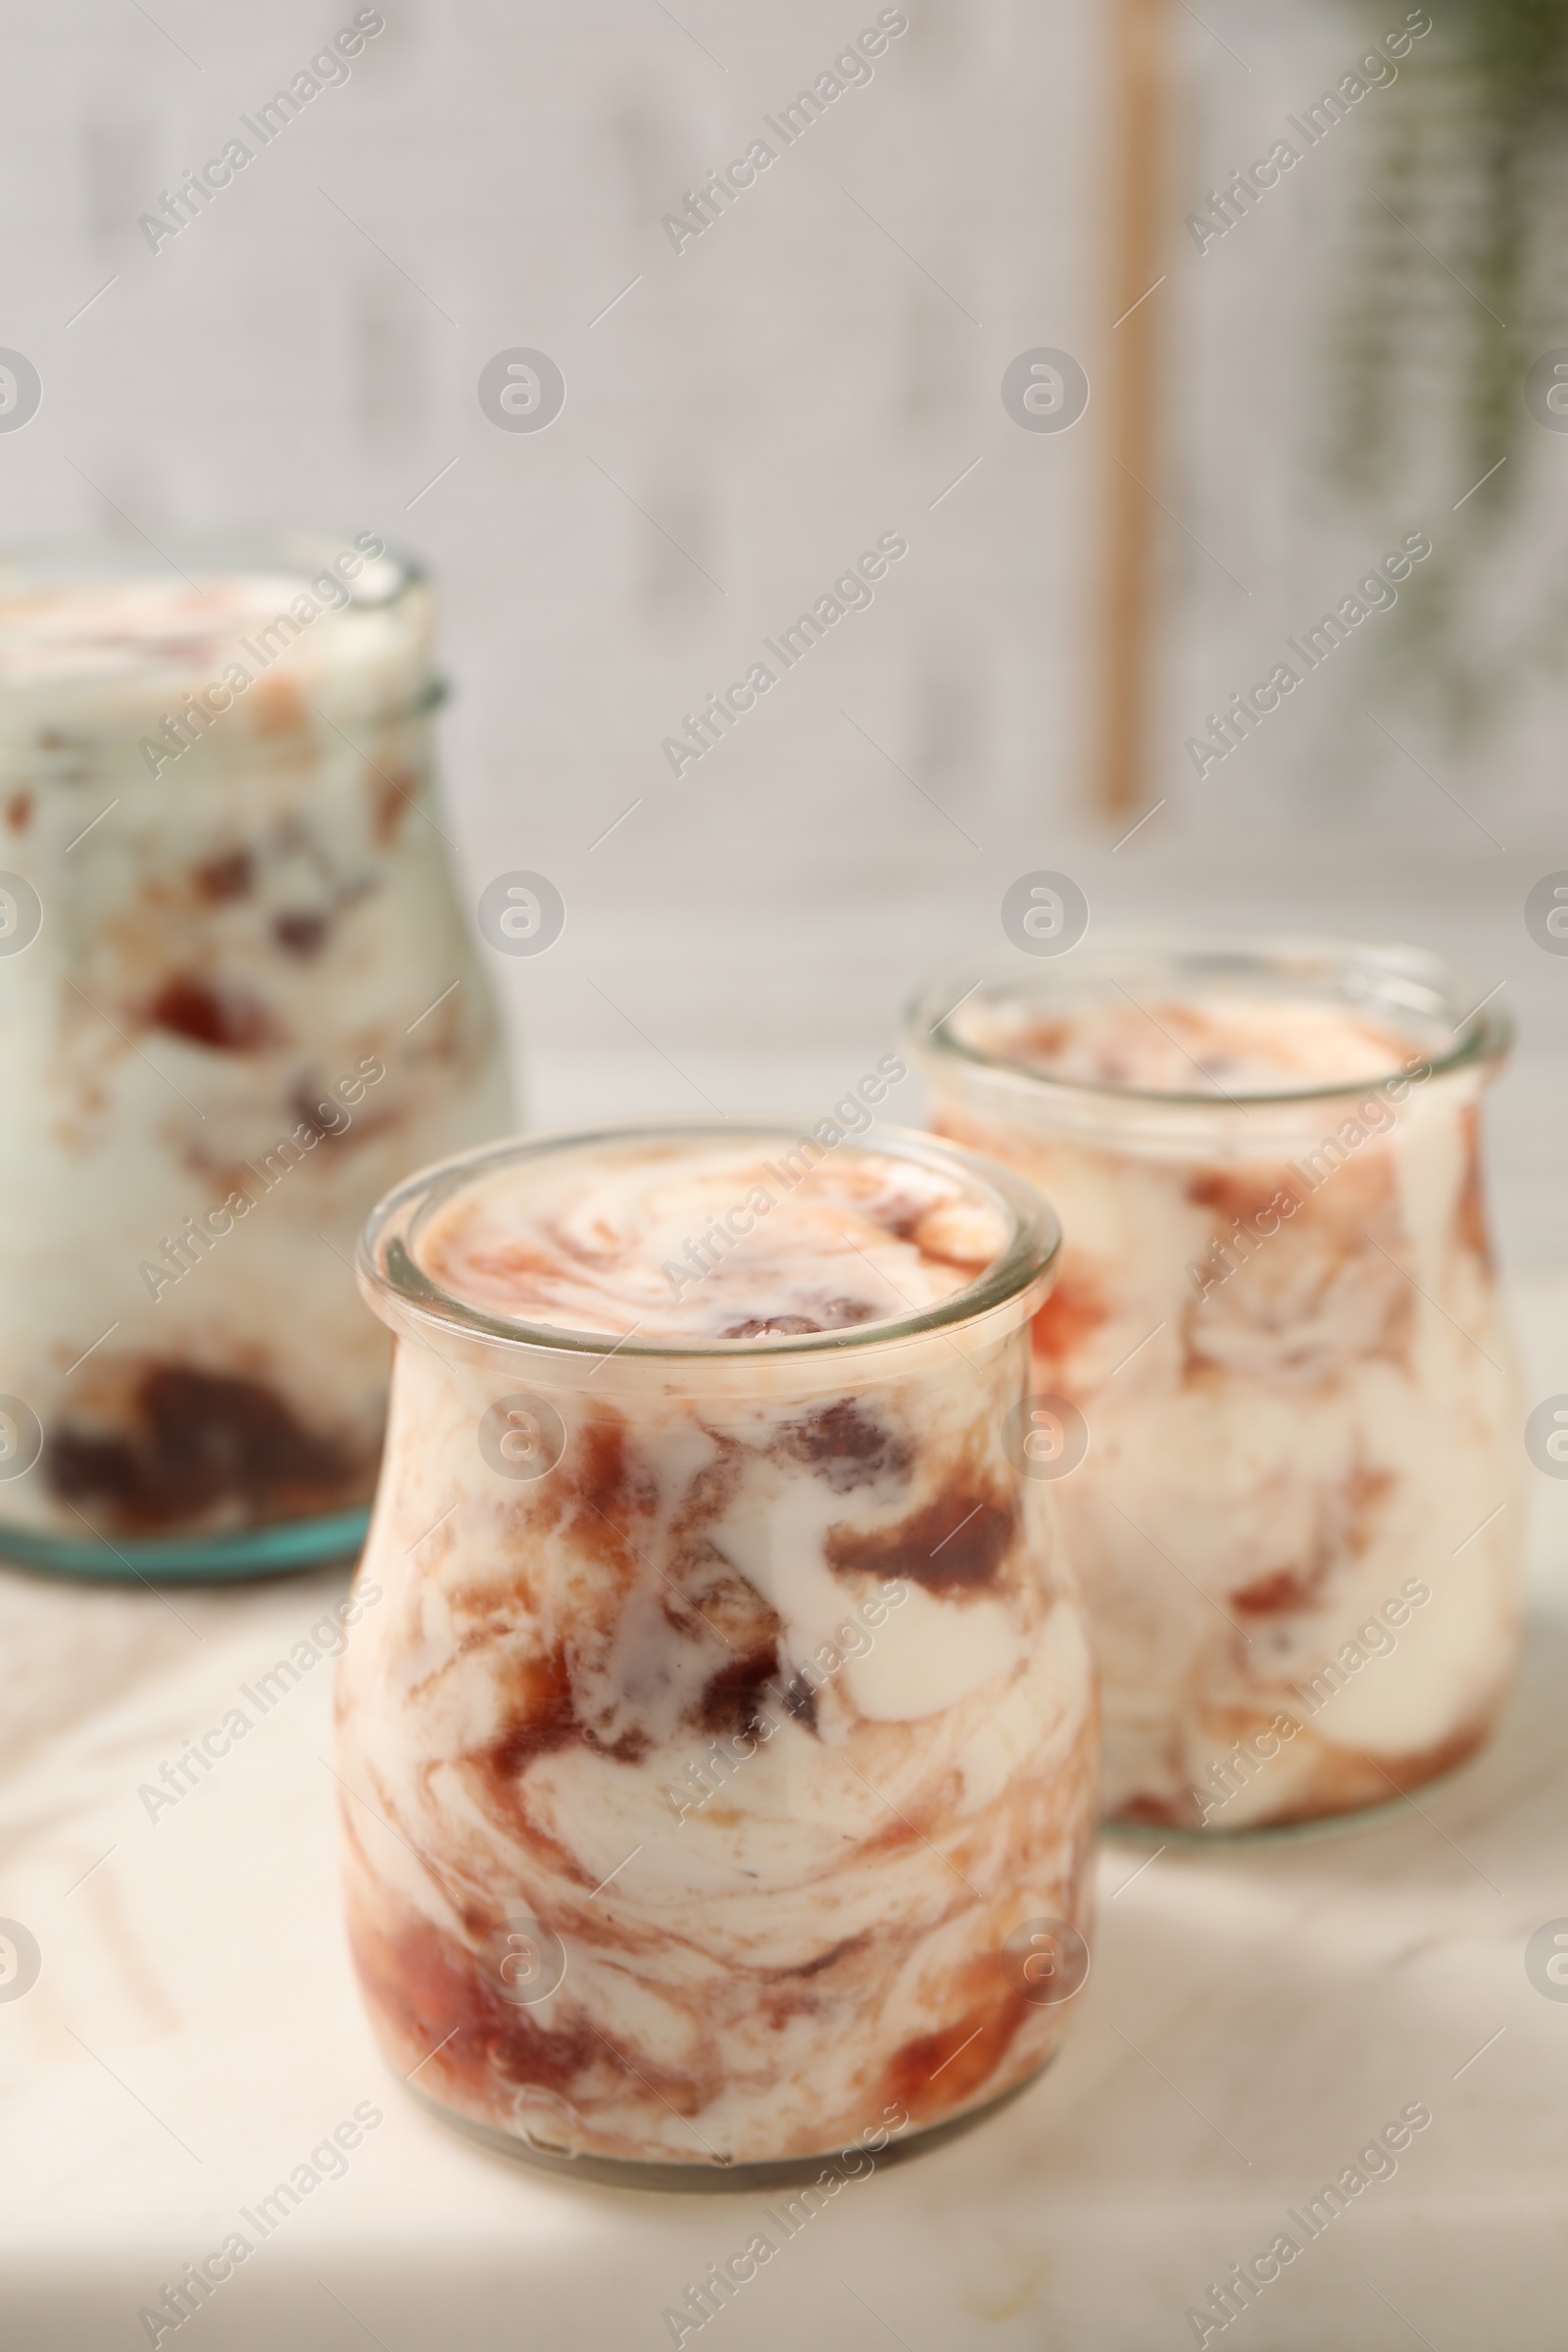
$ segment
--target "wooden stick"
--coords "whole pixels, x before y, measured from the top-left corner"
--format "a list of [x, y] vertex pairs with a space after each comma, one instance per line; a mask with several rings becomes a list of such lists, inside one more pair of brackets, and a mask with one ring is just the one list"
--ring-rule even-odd
[[1167, 0], [1117, 0], [1111, 56], [1114, 81], [1113, 220], [1107, 322], [1106, 408], [1105, 570], [1095, 806], [1108, 816], [1121, 817], [1146, 805], [1151, 671], [1154, 654], [1153, 568], [1157, 546], [1157, 509], [1150, 493], [1157, 457], [1157, 323], [1164, 291], [1151, 292], [1161, 276], [1160, 202], [1163, 193], [1167, 105], [1165, 51]]

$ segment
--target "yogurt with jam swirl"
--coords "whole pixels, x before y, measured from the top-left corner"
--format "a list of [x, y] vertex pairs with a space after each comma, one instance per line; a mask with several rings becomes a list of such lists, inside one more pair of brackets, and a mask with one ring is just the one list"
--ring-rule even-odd
[[940, 1132], [1022, 1170], [1058, 1205], [1068, 1233], [1059, 1281], [1035, 1322], [1035, 1391], [1083, 1420], [1088, 1449], [1055, 1490], [1089, 1605], [1105, 1710], [1106, 1803], [1112, 1819], [1215, 1833], [1317, 1819], [1391, 1801], [1459, 1763], [1487, 1739], [1508, 1690], [1518, 1642], [1515, 1390], [1488, 1244], [1479, 1166], [1480, 1093], [1507, 1046], [1506, 1024], [1461, 980], [1412, 951], [1226, 947], [1082, 950], [1047, 973], [941, 986], [912, 1016]]
[[386, 1343], [365, 1323], [349, 1267], [364, 1215], [401, 1170], [499, 1131], [511, 1116], [501, 1039], [448, 868], [431, 768], [431, 594], [418, 571], [365, 533], [352, 543], [275, 536], [250, 549], [177, 549], [181, 566], [109, 547], [28, 552], [0, 562], [0, 1088], [9, 1109], [0, 1151], [8, 1216], [0, 1235], [0, 1386], [38, 1458], [0, 1484], [0, 1541], [47, 1564], [52, 1545], [96, 1548], [105, 1574], [122, 1573], [125, 1544], [176, 1544], [218, 1564], [227, 1544], [295, 1522], [337, 1525], [371, 1494], [385, 1407]]
[[[368, 1298], [398, 1336], [388, 1454], [362, 1575], [383, 1592], [340, 1666], [339, 1736], [350, 1936], [371, 2022], [391, 2064], [444, 2110], [514, 2146], [638, 2168], [784, 2163], [849, 2147], [892, 2113], [916, 2131], [974, 2112], [1029, 2078], [1054, 2049], [1065, 2014], [1009, 1954], [1008, 1938], [1043, 1918], [1082, 1931], [1096, 1802], [1096, 1716], [1086, 1640], [1046, 1488], [1026, 1477], [1007, 1431], [1025, 1393], [1028, 1314], [1048, 1287], [1055, 1238], [1048, 1210], [1004, 1174], [909, 1137], [824, 1148], [774, 1130], [637, 1131], [503, 1148], [413, 1181], [372, 1219], [361, 1264]], [[737, 1207], [752, 1219], [692, 1280], [689, 1243], [734, 1227]]]

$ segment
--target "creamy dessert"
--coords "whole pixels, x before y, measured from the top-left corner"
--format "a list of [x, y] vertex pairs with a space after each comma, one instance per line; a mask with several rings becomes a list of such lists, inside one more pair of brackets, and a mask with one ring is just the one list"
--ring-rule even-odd
[[35, 1462], [0, 1485], [0, 1544], [47, 1561], [51, 1543], [99, 1548], [111, 1572], [126, 1544], [186, 1544], [196, 1558], [269, 1527], [341, 1519], [370, 1497], [384, 1415], [387, 1350], [355, 1298], [352, 1256], [368, 1209], [401, 1170], [503, 1129], [510, 1110], [497, 1027], [458, 906], [432, 793], [430, 710], [437, 698], [427, 584], [369, 533], [346, 543], [276, 538], [252, 550], [177, 551], [178, 564], [106, 548], [19, 556], [0, 564], [0, 1087], [10, 1110], [0, 1151], [8, 1213], [0, 1237], [0, 1392], [21, 1401], [42, 1438]]
[[1427, 958], [1375, 951], [1226, 952], [1087, 952], [1049, 975], [935, 989], [912, 1018], [941, 1132], [1015, 1165], [1050, 1194], [1068, 1232], [1058, 1283], [1035, 1321], [1035, 1389], [1082, 1414], [1088, 1449], [1054, 1490], [1090, 1612], [1103, 1697], [1107, 1811], [1113, 1819], [1222, 1832], [1312, 1819], [1385, 1802], [1455, 1764], [1487, 1738], [1507, 1689], [1517, 1646], [1514, 1384], [1497, 1311], [1480, 1186], [1478, 1095], [1507, 1047], [1506, 1026]]
[[952, 2121], [1020, 2084], [1052, 2054], [1066, 2013], [1035, 1949], [1042, 1921], [1081, 1947], [1097, 1799], [1092, 1670], [1046, 1487], [1024, 1476], [1005, 1432], [1026, 1392], [1029, 1315], [1049, 1284], [1055, 1227], [1024, 1185], [916, 1138], [840, 1145], [739, 1128], [630, 1132], [499, 1148], [412, 1181], [372, 1220], [361, 1264], [368, 1298], [398, 1337], [388, 1449], [362, 1575], [383, 1593], [340, 1665], [339, 1737], [350, 1937], [370, 2019], [390, 2063], [440, 2108], [523, 2152], [692, 2170], [790, 2162]]

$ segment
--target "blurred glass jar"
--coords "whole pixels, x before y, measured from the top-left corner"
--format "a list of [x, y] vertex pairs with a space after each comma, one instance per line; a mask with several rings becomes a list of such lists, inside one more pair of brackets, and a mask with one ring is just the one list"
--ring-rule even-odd
[[1024, 1170], [1058, 1204], [1068, 1236], [1058, 1284], [1035, 1322], [1036, 1444], [1054, 1473], [1068, 1547], [1086, 1592], [1102, 1678], [1108, 1818], [1217, 1834], [1312, 1820], [1385, 1803], [1456, 1765], [1488, 1738], [1508, 1690], [1518, 1641], [1515, 1379], [1498, 1311], [1480, 1185], [1479, 1100], [1511, 1042], [1506, 1018], [1434, 957], [1396, 948], [1153, 940], [1082, 949], [1027, 972], [942, 981], [914, 1004], [910, 1026], [940, 1132]]
[[[697, 1168], [683, 1212], [755, 1198], [818, 1144], [733, 1124], [508, 1144], [412, 1179], [371, 1219], [361, 1266], [367, 1298], [398, 1337], [387, 1458], [357, 1592], [365, 1611], [339, 1671], [338, 1719], [350, 1938], [370, 2019], [388, 2062], [445, 2115], [513, 2153], [648, 2186], [706, 2186], [808, 2174], [848, 2153], [864, 2170], [890, 2142], [969, 2122], [1033, 2076], [1054, 2051], [1084, 1972], [1097, 1800], [1097, 1723], [1088, 1644], [1050, 1498], [1019, 1448], [1031, 1312], [1048, 1287], [1058, 1237], [1051, 1211], [1014, 1178], [911, 1136], [841, 1148], [824, 1182], [866, 1162], [916, 1275], [937, 1265], [945, 1295], [916, 1312], [863, 1305], [865, 1265], [845, 1246], [839, 1312], [889, 1317], [830, 1330], [796, 1314], [743, 1323], [747, 1338], [600, 1337], [485, 1311], [452, 1293], [443, 1242], [473, 1212], [489, 1273], [565, 1255], [567, 1274], [634, 1298], [617, 1255], [640, 1161], [657, 1158], [667, 1202]], [[548, 1212], [523, 1223], [515, 1203], [553, 1187]], [[988, 1239], [973, 1259], [952, 1237], [979, 1223]]]
[[380, 1447], [388, 1358], [356, 1299], [351, 1258], [367, 1210], [400, 1172], [511, 1124], [499, 1029], [458, 906], [433, 796], [431, 594], [420, 570], [367, 532], [349, 544], [300, 535], [176, 547], [166, 565], [111, 544], [20, 551], [0, 566], [0, 1554], [70, 1573], [207, 1575], [289, 1566], [351, 1549], [362, 1536]]

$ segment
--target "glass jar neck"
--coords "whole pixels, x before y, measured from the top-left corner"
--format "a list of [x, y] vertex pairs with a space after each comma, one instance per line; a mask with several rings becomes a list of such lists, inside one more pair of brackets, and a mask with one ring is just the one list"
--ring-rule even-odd
[[[1494, 1002], [1446, 963], [1419, 951], [1318, 941], [1111, 939], [1027, 969], [1014, 964], [956, 970], [927, 987], [908, 1009], [909, 1042], [941, 1103], [960, 1105], [977, 1119], [1114, 1150], [1181, 1155], [1192, 1151], [1250, 1156], [1291, 1152], [1352, 1121], [1374, 1131], [1473, 1098], [1496, 1071], [1511, 1043], [1511, 1025]], [[1298, 1082], [1286, 1075], [1267, 1087], [1208, 1077], [1195, 1061], [1191, 1092], [1059, 1076], [1004, 1050], [1008, 1032], [1062, 1024], [1103, 1006], [1140, 1011], [1186, 1003], [1224, 1004], [1227, 996], [1277, 1009], [1285, 1024], [1294, 1005], [1328, 1006], [1390, 1033], [1389, 1065], [1351, 1081]]]
[[162, 773], [169, 760], [198, 761], [216, 746], [224, 759], [273, 756], [285, 742], [304, 746], [332, 729], [375, 726], [425, 707], [436, 696], [429, 586], [416, 561], [388, 551], [379, 535], [277, 532], [212, 540], [171, 540], [160, 564], [144, 548], [110, 541], [34, 547], [0, 556], [0, 772], [46, 782], [93, 766]]
[[442, 1289], [420, 1264], [419, 1241], [434, 1214], [466, 1191], [509, 1169], [526, 1170], [575, 1152], [588, 1173], [598, 1153], [688, 1146], [754, 1148], [775, 1157], [800, 1148], [801, 1134], [773, 1125], [691, 1123], [614, 1128], [586, 1135], [517, 1140], [487, 1148], [419, 1174], [383, 1200], [367, 1229], [358, 1264], [362, 1290], [372, 1308], [396, 1332], [455, 1363], [506, 1365], [525, 1379], [601, 1395], [610, 1387], [738, 1398], [763, 1391], [827, 1396], [853, 1381], [943, 1362], [961, 1364], [965, 1352], [994, 1344], [1024, 1324], [1049, 1288], [1061, 1238], [1054, 1211], [1017, 1176], [922, 1136], [879, 1128], [864, 1147], [881, 1157], [954, 1177], [998, 1214], [1004, 1245], [979, 1277], [938, 1301], [893, 1319], [799, 1335], [756, 1339], [665, 1338], [582, 1332], [493, 1315]]

